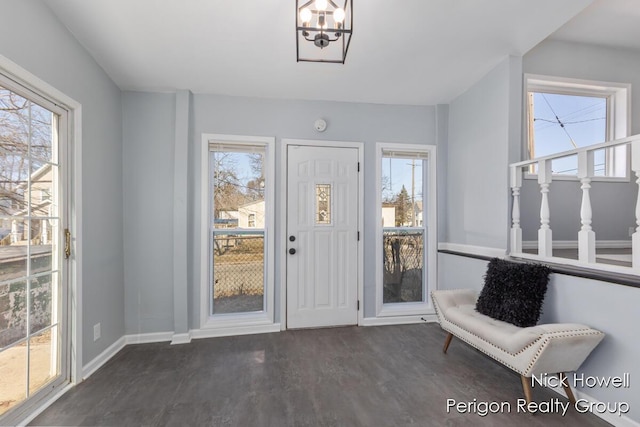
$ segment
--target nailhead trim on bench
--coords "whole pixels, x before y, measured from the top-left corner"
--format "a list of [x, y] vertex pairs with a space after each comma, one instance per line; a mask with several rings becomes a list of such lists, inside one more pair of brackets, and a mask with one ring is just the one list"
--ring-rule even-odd
[[[544, 332], [540, 337], [517, 352], [512, 353], [502, 348], [480, 336], [468, 330], [456, 323], [446, 318], [438, 306], [438, 304], [431, 293], [432, 301], [436, 302], [433, 307], [440, 322], [441, 327], [458, 338], [490, 357], [522, 375], [526, 373], [517, 369], [506, 362], [489, 353], [463, 337], [457, 335], [453, 332], [443, 326], [443, 323], [448, 323], [455, 326], [468, 334], [473, 336], [495, 348], [513, 357], [516, 357], [534, 345], [543, 340], [535, 355], [529, 364], [526, 371], [530, 371], [544, 350], [553, 338], [562, 338], [576, 336], [580, 336], [597, 335], [601, 333], [590, 328], [575, 329], [568, 331]], [[447, 290], [444, 292], [453, 292], [453, 290]]]

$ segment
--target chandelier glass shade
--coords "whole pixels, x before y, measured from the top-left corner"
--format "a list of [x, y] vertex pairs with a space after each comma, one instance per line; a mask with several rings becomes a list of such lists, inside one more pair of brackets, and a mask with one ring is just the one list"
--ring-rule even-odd
[[297, 62], [316, 62], [344, 63], [346, 58], [351, 38], [353, 18], [352, 11], [352, 0], [296, 0], [296, 42]]

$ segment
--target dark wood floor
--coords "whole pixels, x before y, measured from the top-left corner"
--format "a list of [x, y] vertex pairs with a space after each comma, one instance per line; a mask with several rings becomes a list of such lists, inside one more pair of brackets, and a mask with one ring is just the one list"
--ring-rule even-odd
[[[437, 324], [412, 325], [289, 331], [281, 333], [196, 340], [189, 344], [172, 346], [167, 343], [147, 344], [127, 346], [101, 369], [61, 398], [33, 421], [31, 425], [198, 426], [489, 426], [603, 426], [608, 424], [591, 414], [579, 414], [571, 407], [565, 417], [558, 413], [540, 414], [517, 413], [516, 400], [522, 397], [520, 377], [454, 338], [446, 356], [441, 350], [445, 335]], [[508, 402], [512, 412], [491, 414], [482, 417], [476, 413], [461, 414], [454, 410], [447, 412], [447, 399], [463, 402]], [[558, 398], [557, 393], [534, 387], [534, 400], [541, 402]]]

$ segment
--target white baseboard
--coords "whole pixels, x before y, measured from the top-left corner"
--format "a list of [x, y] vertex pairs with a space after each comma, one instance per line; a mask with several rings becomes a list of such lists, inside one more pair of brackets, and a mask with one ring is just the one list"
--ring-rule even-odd
[[270, 323], [272, 324], [260, 325], [237, 326], [229, 327], [218, 327], [194, 329], [189, 332], [192, 339], [209, 338], [242, 335], [250, 335], [255, 334], [279, 332], [281, 331], [281, 327], [279, 323]]
[[159, 333], [133, 334], [123, 336], [106, 349], [90, 362], [83, 366], [82, 375], [83, 380], [87, 378], [114, 356], [126, 345], [133, 344], [151, 343], [171, 341], [172, 337], [174, 336], [173, 332], [161, 332]]
[[87, 378], [114, 356], [126, 345], [162, 342], [171, 342], [171, 344], [185, 344], [190, 342], [192, 338], [203, 338], [263, 333], [280, 332], [280, 324], [271, 324], [264, 326], [254, 326], [221, 328], [203, 329], [192, 330], [187, 333], [181, 334], [176, 334], [172, 332], [160, 332], [154, 333], [132, 334], [126, 335], [122, 337], [106, 349], [99, 355], [83, 367], [82, 374], [82, 380]]
[[445, 242], [438, 242], [438, 250], [446, 250], [468, 254], [473, 255], [477, 255], [482, 256], [504, 258], [506, 255], [506, 249], [495, 248], [453, 243]]
[[397, 316], [366, 318], [362, 319], [360, 326], [377, 326], [396, 325], [411, 324], [436, 322], [436, 314], [427, 314], [425, 315]]
[[[596, 240], [596, 249], [631, 249], [631, 240]], [[578, 249], [578, 240], [554, 240], [551, 246], [555, 249]], [[522, 241], [522, 249], [538, 249], [538, 241]]]
[[127, 343], [126, 338], [123, 336], [107, 348], [101, 353], [87, 364], [83, 366], [82, 373], [82, 380], [86, 379], [102, 366], [123, 348]]
[[130, 334], [125, 336], [126, 344], [140, 344], [149, 343], [164, 342], [171, 341], [174, 336], [174, 332], [158, 332], [154, 333]]
[[191, 342], [191, 334], [192, 333], [188, 332], [187, 333], [175, 334], [174, 333], [171, 341], [171, 345], [183, 344], [187, 344]]
[[[621, 415], [619, 416], [614, 413], [606, 412], [606, 411], [602, 413], [593, 411], [589, 411], [589, 412], [616, 427], [640, 427], [640, 423], [632, 419], [625, 415]], [[577, 401], [581, 400], [585, 400], [591, 404], [605, 404], [594, 398], [583, 392], [579, 391], [572, 387], [571, 388]], [[547, 385], [547, 388], [553, 391], [561, 396], [567, 398], [566, 394], [561, 386], [554, 386], [554, 387]]]

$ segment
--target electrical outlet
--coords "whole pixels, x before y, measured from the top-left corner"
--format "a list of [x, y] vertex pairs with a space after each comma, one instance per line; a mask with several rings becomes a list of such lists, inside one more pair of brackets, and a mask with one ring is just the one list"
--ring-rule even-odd
[[635, 230], [635, 227], [629, 227], [629, 228], [628, 232], [630, 237], [634, 234]]
[[94, 341], [97, 341], [101, 336], [101, 323], [98, 323], [94, 325]]

